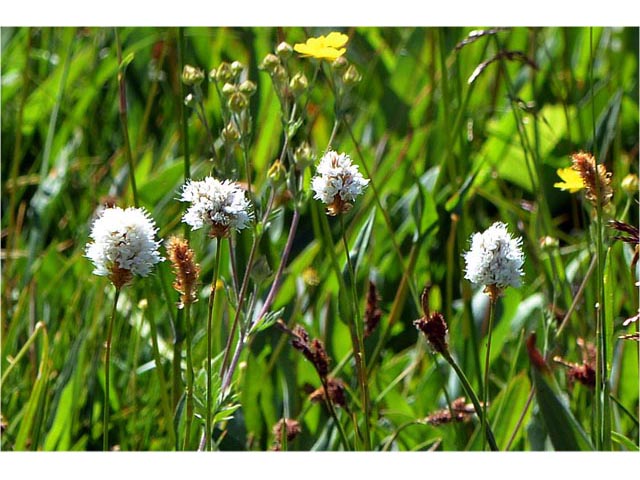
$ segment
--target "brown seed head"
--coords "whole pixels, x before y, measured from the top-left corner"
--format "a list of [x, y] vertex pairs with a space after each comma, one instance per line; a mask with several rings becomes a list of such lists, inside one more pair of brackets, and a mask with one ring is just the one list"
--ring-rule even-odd
[[430, 286], [427, 286], [423, 291], [421, 298], [424, 316], [413, 322], [417, 329], [421, 331], [426, 337], [428, 343], [435, 352], [442, 354], [448, 354], [448, 326], [443, 315], [439, 312], [430, 312], [428, 299]]
[[323, 344], [319, 339], [314, 339], [310, 342], [309, 336], [305, 329], [298, 324], [291, 333], [292, 335], [291, 345], [297, 350], [301, 352], [314, 366], [322, 378], [326, 377], [329, 371], [330, 359], [327, 354]]
[[168, 255], [170, 261], [172, 265], [172, 269], [176, 277], [173, 287], [180, 295], [180, 307], [197, 301], [197, 284], [200, 272], [200, 267], [194, 260], [194, 252], [189, 246], [188, 241], [178, 237], [174, 236], [169, 239], [167, 247]]
[[299, 422], [293, 419], [287, 418], [283, 418], [276, 423], [273, 428], [274, 442], [273, 450], [279, 451], [282, 447], [282, 435], [284, 430], [286, 433], [287, 442], [293, 441], [301, 431], [301, 428]]
[[[346, 407], [346, 400], [344, 384], [339, 378], [327, 377], [326, 381], [328, 394], [328, 398], [335, 406]], [[319, 402], [325, 399], [326, 396], [324, 387], [321, 386], [310, 394], [309, 397], [310, 401], [315, 402]]]
[[596, 161], [592, 154], [585, 152], [579, 152], [572, 155], [572, 168], [580, 174], [586, 189], [586, 197], [594, 206], [599, 203], [603, 206], [609, 203], [613, 195], [611, 184], [611, 172], [607, 172], [606, 167], [602, 164], [596, 165]]
[[378, 298], [376, 288], [374, 283], [370, 281], [369, 284], [369, 288], [367, 298], [367, 303], [365, 309], [365, 316], [364, 337], [366, 338], [370, 336], [377, 327], [380, 321], [383, 312], [378, 307]]

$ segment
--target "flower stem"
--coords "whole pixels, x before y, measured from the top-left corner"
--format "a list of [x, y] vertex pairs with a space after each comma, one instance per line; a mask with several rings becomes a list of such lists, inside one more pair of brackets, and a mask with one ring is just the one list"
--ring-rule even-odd
[[129, 168], [129, 177], [135, 206], [139, 207], [139, 199], [136, 185], [134, 164], [129, 137], [127, 108], [126, 99], [126, 87], [124, 77], [124, 70], [126, 67], [122, 65], [122, 50], [117, 29], [118, 28], [114, 28], [118, 62], [118, 72], [117, 76], [119, 88], [119, 112], [125, 150], [125, 154]]
[[170, 438], [171, 444], [176, 448], [176, 437], [173, 422], [172, 410], [171, 410], [166, 379], [163, 371], [161, 358], [158, 343], [158, 336], [156, 323], [153, 317], [150, 313], [147, 317], [149, 321], [150, 333], [152, 344], [152, 350], [160, 387], [161, 406], [165, 417], [166, 428]]
[[211, 289], [208, 306], [207, 335], [207, 388], [206, 403], [207, 401], [206, 417], [205, 450], [209, 451], [211, 447], [212, 419], [212, 356], [212, 326], [213, 310], [215, 298], [215, 293], [217, 289], [217, 284], [219, 273], [219, 269], [221, 253], [221, 239], [217, 239], [216, 244], [216, 254]]
[[324, 392], [324, 399], [331, 416], [336, 424], [338, 428], [344, 448], [347, 450], [350, 450], [348, 440], [342, 424], [339, 420], [338, 416], [332, 401], [329, 397], [329, 393], [328, 384], [325, 377], [320, 375], [321, 382], [323, 386]]
[[[476, 394], [463, 371], [448, 352], [442, 354], [445, 359], [451, 366], [458, 376], [466, 393], [470, 398], [474, 406], [476, 413], [482, 422], [484, 422], [484, 410], [481, 408], [479, 400]], [[495, 441], [491, 428], [487, 425], [487, 429], [483, 432], [492, 451], [500, 451]]]
[[356, 363], [356, 367], [361, 391], [361, 399], [364, 418], [364, 446], [367, 451], [371, 451], [371, 444], [369, 426], [369, 393], [366, 375], [365, 356], [363, 340], [363, 335], [360, 314], [359, 304], [357, 296], [354, 266], [351, 261], [344, 222], [344, 217], [341, 213], [340, 220], [341, 230], [350, 279], [350, 283], [349, 288], [351, 292], [353, 304], [353, 319], [350, 325], [352, 332], [352, 341]]
[[120, 289], [116, 287], [113, 305], [107, 333], [107, 337], [105, 345], [105, 384], [103, 410], [103, 451], [109, 451], [109, 445], [108, 438], [110, 407], [109, 409], [110, 391], [110, 358], [112, 337], [113, 327], [115, 319], [117, 303], [120, 295]]
[[192, 337], [190, 313], [191, 313], [191, 303], [186, 303], [184, 310], [184, 315], [186, 334], [186, 361], [187, 365], [186, 376], [186, 389], [185, 393], [186, 399], [186, 407], [185, 434], [183, 444], [183, 450], [188, 450], [190, 441], [194, 407], [193, 398], [193, 389], [194, 375], [192, 355]]
[[487, 412], [489, 397], [488, 390], [489, 392], [489, 375], [490, 353], [492, 334], [494, 312], [495, 306], [495, 302], [493, 298], [490, 299], [489, 322], [487, 333], [487, 346], [485, 358], [484, 378], [483, 397], [483, 402], [482, 435], [483, 439], [482, 450], [485, 451], [486, 441], [486, 434], [488, 427], [488, 421]]

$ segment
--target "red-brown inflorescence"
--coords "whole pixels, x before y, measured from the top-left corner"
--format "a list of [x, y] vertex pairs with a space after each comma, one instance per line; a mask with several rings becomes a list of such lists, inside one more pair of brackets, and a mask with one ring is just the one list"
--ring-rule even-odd
[[572, 155], [572, 168], [579, 173], [583, 181], [586, 191], [586, 198], [594, 205], [599, 204], [603, 206], [609, 203], [613, 195], [613, 191], [611, 185], [612, 172], [607, 172], [606, 167], [602, 164], [596, 164], [596, 160], [592, 154], [585, 152], [579, 152]]
[[180, 307], [197, 301], [197, 284], [200, 272], [200, 267], [194, 260], [194, 251], [190, 248], [187, 240], [174, 236], [169, 239], [167, 249], [172, 268], [176, 278], [173, 284], [175, 290], [180, 293]]
[[424, 316], [414, 321], [415, 327], [423, 333], [432, 349], [436, 352], [444, 355], [448, 355], [448, 326], [443, 315], [439, 312], [430, 312], [429, 305], [429, 296], [430, 286], [426, 286], [421, 296], [421, 300]]
[[369, 286], [365, 310], [364, 323], [364, 337], [367, 338], [372, 334], [379, 324], [383, 312], [378, 307], [378, 298], [376, 288], [374, 283], [370, 281]]

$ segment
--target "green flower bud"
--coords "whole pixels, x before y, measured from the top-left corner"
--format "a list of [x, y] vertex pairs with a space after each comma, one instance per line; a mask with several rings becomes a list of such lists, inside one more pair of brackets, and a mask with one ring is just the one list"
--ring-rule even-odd
[[286, 170], [282, 163], [277, 159], [271, 166], [268, 171], [268, 177], [274, 184], [278, 184], [285, 179], [286, 174]]
[[634, 196], [638, 194], [639, 182], [638, 176], [635, 174], [627, 174], [623, 179], [621, 183], [621, 187], [624, 192], [630, 195], [634, 195]]
[[542, 250], [546, 250], [556, 248], [559, 246], [559, 240], [556, 238], [549, 236], [545, 236], [540, 239], [540, 246]]
[[190, 107], [194, 107], [196, 102], [194, 95], [190, 93], [185, 97], [184, 102], [185, 106]]
[[341, 56], [332, 61], [331, 68], [339, 74], [343, 74], [347, 68], [349, 64], [345, 57]]
[[299, 72], [298, 71], [290, 81], [290, 87], [293, 93], [297, 96], [303, 93], [307, 90], [308, 86], [308, 81], [306, 77], [303, 73]]
[[231, 122], [227, 125], [226, 125], [222, 131], [222, 137], [226, 143], [234, 143], [238, 141], [240, 137], [240, 134], [234, 123]]
[[342, 78], [345, 85], [350, 86], [357, 84], [361, 81], [362, 77], [354, 65], [350, 65], [347, 69]]
[[229, 83], [225, 83], [223, 86], [222, 91], [223, 95], [227, 96], [228, 97], [232, 95], [238, 91], [236, 85]]
[[239, 91], [250, 97], [251, 96], [256, 92], [256, 84], [249, 80], [245, 80], [245, 81], [241, 83], [239, 87]]
[[293, 53], [293, 49], [291, 45], [286, 42], [281, 42], [276, 48], [276, 54], [281, 58], [285, 59], [289, 58], [292, 54]]
[[313, 158], [313, 153], [309, 143], [305, 141], [299, 145], [294, 152], [294, 161], [298, 164], [304, 167], [312, 162]]
[[272, 74], [276, 66], [280, 65], [280, 59], [274, 54], [271, 53], [266, 55], [260, 64], [259, 68], [268, 72], [268, 73]]
[[234, 75], [230, 65], [226, 62], [222, 62], [217, 70], [211, 70], [213, 75], [215, 71], [214, 79], [221, 83], [225, 83], [231, 81]]
[[237, 92], [230, 96], [228, 103], [230, 110], [236, 113], [240, 113], [248, 107], [249, 102], [248, 97], [244, 94], [240, 92]]
[[231, 71], [232, 71], [234, 75], [238, 75], [244, 68], [244, 66], [241, 62], [237, 61], [233, 61], [231, 65]]
[[182, 81], [187, 85], [196, 85], [201, 83], [204, 78], [204, 72], [196, 67], [189, 65], [184, 65], [182, 76]]

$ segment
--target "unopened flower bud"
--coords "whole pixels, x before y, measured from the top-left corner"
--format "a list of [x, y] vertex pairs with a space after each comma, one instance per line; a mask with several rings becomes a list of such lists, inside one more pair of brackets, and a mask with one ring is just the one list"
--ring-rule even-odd
[[232, 95], [238, 91], [236, 85], [229, 83], [225, 83], [223, 86], [222, 91], [223, 95], [227, 96], [228, 97]]
[[293, 49], [291, 45], [286, 42], [281, 42], [276, 48], [276, 54], [281, 58], [285, 59], [289, 58], [292, 54], [293, 53]]
[[268, 171], [268, 176], [271, 181], [276, 184], [280, 183], [284, 179], [286, 174], [286, 170], [280, 161], [281, 160], [277, 159], [271, 166]]
[[182, 81], [187, 85], [197, 85], [201, 83], [204, 78], [204, 72], [196, 67], [189, 65], [185, 65], [183, 69], [182, 76]]
[[340, 56], [333, 61], [331, 67], [339, 74], [343, 74], [348, 66], [348, 62], [345, 57], [341, 56]]
[[228, 103], [228, 107], [235, 113], [240, 113], [248, 107], [249, 102], [247, 96], [240, 92], [237, 92], [230, 96]]
[[362, 77], [354, 65], [349, 65], [346, 71], [343, 75], [343, 82], [347, 85], [355, 85], [361, 81]]
[[193, 107], [195, 104], [195, 99], [194, 95], [190, 93], [191, 94], [186, 95], [185, 99], [184, 100], [184, 104], [188, 107]]
[[290, 82], [290, 87], [295, 96], [302, 94], [307, 90], [308, 86], [308, 81], [304, 73], [298, 72], [293, 77]]
[[238, 75], [244, 68], [244, 66], [241, 62], [237, 61], [233, 61], [231, 65], [231, 71], [232, 71], [234, 75]]
[[226, 143], [234, 143], [238, 141], [240, 137], [240, 133], [234, 123], [230, 123], [226, 125], [222, 131], [222, 137]]
[[252, 96], [256, 91], [256, 87], [255, 83], [249, 80], [245, 80], [245, 81], [241, 83], [238, 90], [248, 96]]
[[212, 70], [210, 75], [217, 81], [221, 83], [225, 83], [230, 81], [233, 77], [233, 73], [230, 65], [226, 62], [222, 62], [217, 69]]
[[281, 65], [276, 65], [272, 72], [272, 74], [273, 78], [277, 81], [283, 82], [286, 81], [287, 77], [287, 73], [285, 68]]
[[308, 164], [312, 162], [313, 157], [313, 153], [309, 144], [305, 140], [294, 152], [294, 161], [298, 164], [303, 166]]
[[542, 250], [544, 250], [556, 248], [560, 245], [558, 239], [550, 236], [545, 236], [540, 239], [540, 246]]
[[621, 187], [624, 192], [630, 195], [634, 195], [634, 196], [638, 194], [639, 182], [638, 176], [635, 174], [627, 174], [623, 179], [621, 183]]
[[264, 70], [272, 74], [276, 66], [280, 65], [280, 59], [274, 54], [270, 53], [265, 56], [263, 60], [259, 66], [259, 68]]

